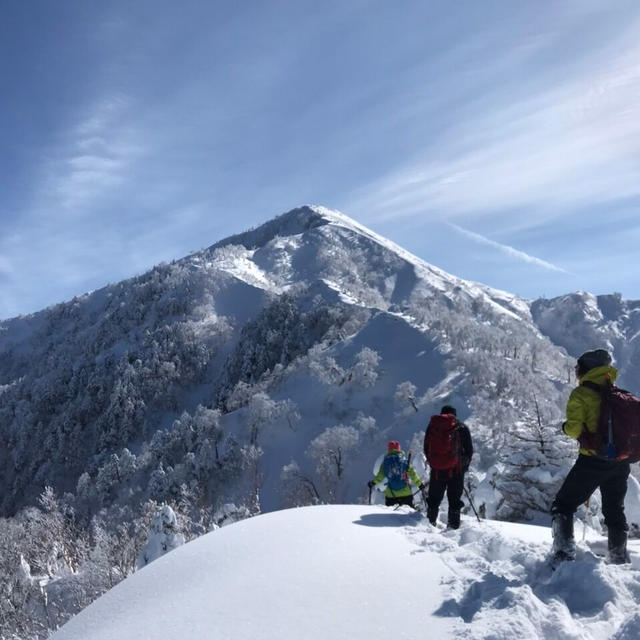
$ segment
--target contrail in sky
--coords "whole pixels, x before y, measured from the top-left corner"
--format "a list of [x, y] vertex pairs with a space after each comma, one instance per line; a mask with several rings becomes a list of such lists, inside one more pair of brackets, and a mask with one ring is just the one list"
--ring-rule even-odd
[[518, 259], [544, 268], [550, 270], [570, 275], [573, 275], [564, 269], [553, 264], [507, 245], [502, 244], [477, 233], [465, 229], [451, 222], [447, 222], [448, 225], [458, 232], [475, 241], [495, 248], [508, 255]]

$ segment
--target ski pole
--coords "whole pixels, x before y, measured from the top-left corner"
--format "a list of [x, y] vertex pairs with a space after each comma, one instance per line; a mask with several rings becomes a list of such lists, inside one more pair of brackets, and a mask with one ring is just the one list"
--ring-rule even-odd
[[479, 523], [481, 520], [477, 512], [469, 493], [464, 485], [463, 484], [463, 489], [466, 496]]
[[412, 495], [412, 497], [414, 497], [419, 493], [423, 492], [423, 491], [425, 487], [424, 483], [422, 483], [423, 486], [418, 488]]

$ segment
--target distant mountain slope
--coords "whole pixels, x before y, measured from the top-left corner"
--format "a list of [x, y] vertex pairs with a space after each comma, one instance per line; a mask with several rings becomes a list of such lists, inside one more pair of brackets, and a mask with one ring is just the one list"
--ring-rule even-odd
[[[415, 449], [430, 414], [446, 401], [458, 405], [461, 417], [472, 426], [477, 442], [476, 469], [483, 472], [496, 462], [510, 433], [537, 421], [537, 410], [546, 428], [555, 429], [569, 388], [571, 362], [539, 303], [533, 305], [537, 326], [527, 300], [446, 274], [341, 214], [321, 207], [301, 207], [181, 260], [32, 315], [0, 322], [0, 481], [7, 489], [1, 496], [0, 513], [8, 515], [33, 502], [46, 485], [75, 496], [77, 511], [90, 512], [117, 504], [131, 506], [150, 498], [162, 500], [194, 499], [200, 504], [244, 503], [253, 508], [272, 509], [287, 503], [284, 470], [294, 463], [323, 499], [354, 501], [364, 499], [363, 483], [389, 434]], [[336, 426], [356, 443], [336, 484], [310, 449], [311, 443]]]
[[302, 638], [313, 640], [391, 637], [408, 640], [427, 636], [442, 638], [469, 636], [494, 640], [572, 638], [631, 638], [640, 635], [640, 621], [634, 596], [639, 590], [640, 548], [635, 540], [630, 546], [634, 570], [606, 565], [593, 554], [602, 552], [607, 541], [591, 533], [579, 545], [578, 559], [552, 573], [546, 561], [550, 545], [549, 528], [465, 519], [458, 532], [430, 526], [421, 514], [385, 508], [341, 505], [288, 510], [260, 516], [208, 534], [164, 556], [120, 584], [75, 617], [54, 635], [51, 640], [130, 640], [144, 637], [170, 639], [218, 637], [233, 640]]
[[531, 306], [532, 317], [542, 332], [556, 344], [563, 347], [572, 355], [576, 357], [586, 350], [598, 347], [609, 349], [615, 356], [615, 363], [621, 372], [621, 384], [640, 394], [640, 301], [624, 300], [619, 294], [603, 295], [598, 296], [584, 292], [577, 292], [549, 300], [541, 299], [534, 301]]

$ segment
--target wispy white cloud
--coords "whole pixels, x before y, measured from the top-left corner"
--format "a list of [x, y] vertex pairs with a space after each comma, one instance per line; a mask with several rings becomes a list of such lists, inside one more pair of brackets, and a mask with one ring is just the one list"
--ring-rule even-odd
[[479, 234], [463, 228], [453, 223], [447, 222], [448, 226], [460, 233], [476, 242], [493, 247], [513, 258], [549, 270], [571, 275], [571, 273], [564, 269], [549, 262], [533, 256], [515, 248], [498, 242]]
[[70, 212], [76, 212], [83, 208], [87, 208], [129, 179], [132, 164], [144, 154], [145, 146], [140, 141], [140, 137], [126, 124], [132, 105], [124, 96], [118, 96], [100, 101], [67, 133], [61, 146], [53, 151], [43, 192], [47, 200], [47, 207], [55, 206]]
[[[541, 68], [531, 80], [531, 91], [511, 99], [508, 84], [480, 98], [464, 112], [464, 117], [447, 132], [438, 136], [438, 143], [404, 167], [367, 186], [355, 208], [370, 211], [373, 218], [390, 219], [403, 216], [436, 215], [449, 219], [471, 214], [486, 217], [512, 208], [535, 208], [536, 217], [517, 221], [521, 227], [560, 217], [566, 212], [587, 204], [605, 203], [615, 199], [640, 196], [640, 51], [640, 47], [627, 31], [597, 58], [591, 57], [575, 70], [570, 82], [558, 82], [553, 67]], [[631, 31], [637, 34], [637, 20]]]

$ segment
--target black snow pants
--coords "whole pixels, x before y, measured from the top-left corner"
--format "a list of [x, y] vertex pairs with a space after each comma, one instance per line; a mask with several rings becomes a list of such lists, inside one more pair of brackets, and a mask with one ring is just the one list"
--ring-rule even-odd
[[624, 509], [624, 501], [627, 490], [627, 481], [630, 471], [630, 466], [628, 462], [620, 461], [611, 461], [593, 456], [579, 455], [575, 463], [557, 494], [551, 508], [551, 515], [560, 514], [572, 517], [579, 506], [586, 501], [598, 487], [602, 497], [602, 509], [606, 525], [609, 530], [628, 530]]
[[459, 514], [464, 504], [461, 499], [464, 487], [464, 473], [457, 470], [444, 471], [431, 469], [430, 476], [427, 499], [428, 512], [437, 513], [446, 491], [449, 506], [448, 508], [449, 514], [456, 514], [459, 522]]
[[413, 498], [412, 494], [407, 496], [403, 496], [391, 497], [385, 496], [385, 506], [402, 505], [407, 505], [415, 509], [414, 504]]

